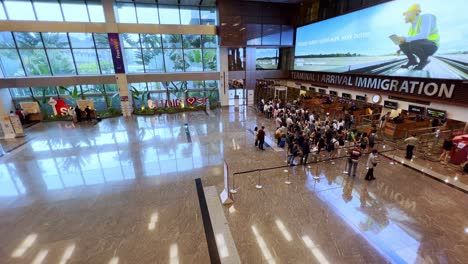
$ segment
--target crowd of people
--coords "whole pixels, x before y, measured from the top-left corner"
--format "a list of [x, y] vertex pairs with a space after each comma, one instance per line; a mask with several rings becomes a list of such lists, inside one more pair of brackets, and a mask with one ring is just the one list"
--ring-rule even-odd
[[[276, 129], [275, 134], [276, 143], [280, 147], [286, 147], [288, 152], [288, 157], [287, 162], [289, 166], [294, 166], [300, 164], [307, 164], [310, 156], [313, 161], [325, 160], [329, 161], [334, 166], [336, 158], [347, 154], [348, 160], [347, 174], [356, 176], [356, 170], [359, 159], [363, 154], [369, 154], [367, 167], [371, 169], [366, 176], [366, 180], [374, 180], [373, 169], [377, 163], [377, 152], [374, 148], [378, 138], [376, 125], [364, 132], [358, 132], [358, 130], [352, 128], [353, 122], [352, 115], [346, 112], [344, 114], [344, 118], [337, 119], [331, 119], [329, 114], [324, 115], [314, 112], [309, 113], [309, 111], [300, 107], [300, 103], [296, 101], [292, 103], [283, 104], [280, 100], [272, 100], [268, 102], [261, 100], [258, 106], [258, 110], [264, 114], [268, 118], [274, 119]], [[255, 136], [255, 145], [262, 149], [265, 135], [263, 126], [259, 131], [256, 127]]]

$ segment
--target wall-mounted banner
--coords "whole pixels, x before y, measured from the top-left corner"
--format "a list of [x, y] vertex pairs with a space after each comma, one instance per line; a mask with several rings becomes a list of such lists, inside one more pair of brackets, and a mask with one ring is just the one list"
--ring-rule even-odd
[[112, 59], [113, 59], [114, 69], [116, 74], [121, 73], [125, 73], [125, 69], [124, 65], [123, 56], [118, 33], [108, 33], [108, 38], [111, 49]]
[[461, 80], [430, 79], [418, 78], [410, 78], [391, 76], [361, 75], [349, 74], [318, 72], [291, 71], [290, 79], [297, 80], [301, 80], [313, 83], [332, 85], [343, 87], [350, 87], [369, 92], [369, 90], [376, 90], [393, 94], [418, 96], [419, 97], [434, 98], [453, 101], [464, 104], [468, 104], [468, 93], [462, 91], [468, 88], [468, 85]]

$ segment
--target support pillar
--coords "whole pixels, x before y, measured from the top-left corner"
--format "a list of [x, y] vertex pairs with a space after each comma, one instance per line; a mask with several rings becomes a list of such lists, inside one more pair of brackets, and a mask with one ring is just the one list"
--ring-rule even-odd
[[121, 106], [121, 110], [124, 117], [130, 117], [132, 113], [132, 109], [131, 100], [129, 100], [130, 96], [126, 74], [116, 74], [115, 78], [119, 93], [120, 100]]
[[10, 120], [9, 112], [14, 110], [14, 108], [11, 96], [9, 93], [8, 89], [0, 89], [0, 124], [2, 132], [0, 135], [4, 138], [15, 138], [16, 136], [15, 131], [12, 124]]
[[229, 96], [228, 92], [229, 88], [229, 84], [228, 57], [228, 49], [226, 48], [219, 48], [220, 73], [220, 84], [219, 97], [221, 105], [222, 106], [228, 106], [229, 104]]

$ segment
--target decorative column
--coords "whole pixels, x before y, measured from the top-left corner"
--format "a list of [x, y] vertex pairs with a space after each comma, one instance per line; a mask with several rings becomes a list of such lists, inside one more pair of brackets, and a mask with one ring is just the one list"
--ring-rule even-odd
[[220, 73], [220, 84], [219, 97], [221, 105], [222, 106], [228, 106], [229, 104], [229, 96], [228, 92], [229, 86], [228, 81], [229, 83], [228, 59], [228, 49], [226, 48], [219, 48]]
[[[121, 105], [122, 114], [126, 117], [131, 116], [132, 111], [131, 100], [129, 100], [130, 95], [128, 87], [127, 77], [125, 73], [125, 67], [123, 55], [121, 46], [121, 42], [120, 37], [118, 33], [108, 33], [108, 37], [114, 66], [116, 83], [118, 88]], [[107, 32], [118, 32], [114, 10], [114, 0], [102, 0], [102, 1], [106, 23]]]

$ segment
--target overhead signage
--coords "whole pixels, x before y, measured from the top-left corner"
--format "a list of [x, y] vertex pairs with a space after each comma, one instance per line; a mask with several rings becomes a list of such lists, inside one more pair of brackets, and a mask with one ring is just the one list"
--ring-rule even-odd
[[326, 94], [326, 90], [324, 89], [319, 89], [319, 93], [324, 94]]
[[347, 99], [351, 99], [351, 94], [346, 93], [342, 93], [342, 98]]
[[364, 103], [368, 102], [367, 101], [367, 97], [363, 96], [356, 95], [356, 101]]
[[335, 91], [329, 91], [329, 94], [332, 96], [338, 96], [338, 93]]
[[397, 102], [389, 101], [385, 100], [384, 103], [384, 108], [392, 109], [394, 110], [398, 109], [398, 104]]
[[429, 108], [427, 108], [427, 116], [434, 118], [445, 119], [446, 117], [446, 111], [433, 109]]
[[425, 112], [426, 108], [424, 107], [417, 106], [413, 105], [409, 105], [408, 108], [408, 112], [411, 113], [421, 115], [425, 115]]
[[295, 80], [300, 80], [343, 86], [353, 87], [366, 89], [379, 90], [403, 94], [432, 97], [437, 97], [445, 99], [451, 99], [456, 86], [461, 81], [453, 80], [447, 80], [447, 81], [436, 79], [419, 79], [409, 80], [406, 78], [379, 76], [353, 75], [349, 74], [342, 74], [334, 73], [334, 74], [318, 72], [313, 72], [291, 71], [291, 77]]

